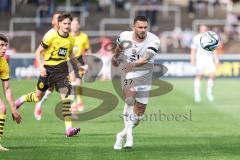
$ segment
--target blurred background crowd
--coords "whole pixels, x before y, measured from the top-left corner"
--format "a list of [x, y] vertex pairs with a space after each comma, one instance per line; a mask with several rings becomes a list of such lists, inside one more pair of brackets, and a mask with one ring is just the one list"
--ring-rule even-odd
[[[148, 17], [150, 21], [150, 31], [159, 36], [161, 43], [159, 54], [172, 54], [176, 53], [185, 54], [190, 52], [190, 47], [193, 37], [197, 32], [199, 26], [203, 24], [208, 26], [212, 30], [218, 33], [221, 37], [221, 41], [218, 49], [218, 53], [225, 54], [239, 53], [240, 29], [240, 0], [1, 0], [0, 7], [0, 32], [8, 35], [10, 39], [9, 54], [14, 53], [18, 54], [25, 53], [33, 53], [40, 42], [43, 36], [51, 27], [51, 18], [54, 12], [59, 11], [63, 11], [70, 12], [71, 14], [80, 18], [81, 31], [86, 33], [89, 38], [92, 53], [96, 54], [105, 59], [111, 57], [111, 45], [115, 40], [119, 33], [124, 30], [131, 30], [131, 26], [132, 18], [136, 15], [144, 15]], [[109, 64], [109, 60], [105, 62]]]

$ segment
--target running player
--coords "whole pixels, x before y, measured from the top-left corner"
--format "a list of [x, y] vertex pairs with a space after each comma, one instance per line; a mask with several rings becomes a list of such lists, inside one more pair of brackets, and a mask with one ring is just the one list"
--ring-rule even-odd
[[[44, 95], [40, 101], [36, 103], [35, 108], [34, 115], [37, 120], [41, 120], [42, 114], [42, 108], [41, 108], [46, 100], [48, 99], [49, 95], [53, 92], [53, 88], [48, 88]], [[59, 29], [58, 22], [58, 17], [62, 14], [59, 12], [55, 12], [52, 17], [52, 27], [45, 35], [45, 36], [51, 33], [52, 32], [54, 32], [58, 30]]]
[[72, 19], [71, 15], [67, 14], [63, 14], [58, 17], [59, 28], [58, 31], [53, 31], [46, 34], [36, 52], [36, 57], [37, 61], [40, 66], [40, 76], [38, 80], [37, 87], [36, 91], [27, 94], [20, 97], [15, 103], [18, 109], [24, 102], [37, 102], [41, 99], [45, 92], [49, 87], [54, 88], [60, 93], [62, 101], [62, 114], [65, 120], [66, 136], [70, 137], [77, 134], [80, 130], [80, 128], [72, 128], [72, 117], [70, 109], [71, 105], [71, 99], [69, 95], [71, 94], [71, 87], [67, 78], [69, 73], [68, 70], [67, 60], [71, 59], [75, 65], [77, 65], [80, 70], [81, 65], [79, 64], [72, 51], [74, 43], [74, 38], [70, 34], [70, 26]]
[[122, 146], [125, 139], [126, 141], [124, 148], [132, 148], [133, 144], [133, 136], [132, 132], [134, 127], [138, 125], [140, 120], [142, 120], [145, 112], [146, 107], [148, 103], [148, 95], [151, 88], [152, 77], [153, 69], [153, 57], [156, 55], [160, 45], [160, 41], [158, 37], [152, 33], [147, 31], [148, 29], [149, 23], [146, 17], [142, 16], [137, 16], [134, 19], [132, 30], [134, 31], [125, 31], [120, 34], [117, 40], [117, 46], [112, 61], [112, 65], [120, 67], [119, 62], [120, 55], [124, 55], [126, 58], [126, 65], [125, 63], [122, 69], [123, 71], [121, 77], [123, 92], [125, 100], [125, 104], [123, 113], [124, 117], [124, 122], [125, 126], [123, 130], [116, 135], [116, 141], [114, 147], [115, 150], [121, 150]]

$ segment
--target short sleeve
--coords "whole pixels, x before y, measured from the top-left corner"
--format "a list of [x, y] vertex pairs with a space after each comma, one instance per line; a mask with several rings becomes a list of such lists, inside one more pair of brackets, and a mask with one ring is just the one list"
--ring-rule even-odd
[[124, 32], [120, 33], [120, 34], [117, 39], [116, 42], [118, 45], [123, 46], [124, 41], [123, 37], [124, 38], [123, 34], [124, 36]]
[[4, 63], [2, 70], [0, 73], [0, 77], [2, 81], [5, 81], [9, 80], [10, 76], [9, 77], [10, 73], [10, 72], [8, 64], [5, 60], [3, 63]]
[[52, 44], [53, 36], [52, 32], [54, 31], [50, 31], [46, 33], [43, 38], [41, 44], [42, 47], [46, 49]]
[[156, 38], [156, 39], [149, 43], [147, 50], [149, 52], [154, 53], [152, 54], [156, 55], [160, 47], [160, 40]]

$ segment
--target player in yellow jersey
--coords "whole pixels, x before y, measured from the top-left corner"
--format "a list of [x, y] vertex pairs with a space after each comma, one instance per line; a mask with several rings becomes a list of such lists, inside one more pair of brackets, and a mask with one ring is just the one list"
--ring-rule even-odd
[[[81, 31], [80, 30], [80, 19], [79, 21], [78, 17], [74, 17], [72, 22], [71, 23], [71, 35], [75, 38], [74, 51], [75, 56], [78, 58], [82, 57], [82, 55], [89, 53], [91, 53], [91, 50], [88, 36], [87, 35], [87, 34]], [[83, 60], [80, 61], [83, 63]]]
[[[40, 101], [36, 103], [35, 108], [34, 115], [37, 120], [41, 120], [42, 114], [42, 110], [41, 108], [46, 100], [48, 99], [49, 95], [53, 92], [53, 88], [48, 88], [45, 93], [41, 100]], [[62, 14], [59, 12], [55, 12], [52, 17], [52, 27], [45, 35], [49, 34], [49, 32], [54, 32], [58, 30], [59, 29], [58, 22], [58, 17]]]
[[27, 94], [20, 97], [15, 103], [18, 109], [24, 102], [33, 102], [37, 103], [41, 99], [45, 92], [49, 87], [54, 88], [60, 93], [62, 101], [62, 114], [65, 121], [66, 133], [65, 133], [68, 138], [80, 132], [80, 128], [72, 128], [72, 117], [70, 109], [71, 105], [71, 100], [70, 96], [71, 91], [71, 87], [67, 78], [69, 74], [68, 71], [68, 67], [67, 62], [69, 59], [80, 69], [81, 65], [79, 64], [72, 51], [74, 43], [74, 38], [69, 34], [70, 30], [70, 26], [72, 19], [71, 15], [67, 14], [63, 14], [58, 17], [59, 28], [58, 31], [48, 32], [44, 37], [41, 44], [38, 48], [36, 52], [36, 59], [40, 67], [40, 76], [38, 80], [37, 87], [36, 91]]
[[[8, 42], [8, 40], [6, 36], [2, 34], [0, 34], [0, 77], [2, 81], [2, 85], [3, 87], [4, 93], [10, 105], [13, 118], [18, 124], [21, 122], [21, 117], [19, 113], [16, 110], [12, 93], [9, 82], [9, 67], [7, 62], [4, 58], [5, 53], [6, 53]], [[0, 141], [1, 143], [1, 141], [3, 134], [3, 130], [6, 118], [6, 107], [3, 100], [0, 97]], [[0, 151], [6, 151], [10, 149], [4, 148], [4, 147], [0, 144]]]
[[[72, 22], [71, 23], [71, 34], [75, 39], [74, 47], [73, 48], [73, 52], [75, 56], [82, 65], [83, 65], [87, 62], [84, 62], [85, 60], [83, 56], [88, 53], [91, 53], [91, 51], [88, 37], [86, 33], [80, 31], [80, 19], [79, 21], [78, 17], [74, 17]], [[76, 92], [76, 102], [73, 103], [72, 108], [74, 110], [82, 111], [84, 107], [83, 104], [80, 94], [82, 93], [80, 85], [80, 79], [76, 77], [75, 76], [74, 72], [71, 72], [70, 75], [70, 79], [74, 88]], [[79, 73], [82, 75], [83, 75], [83, 73]]]

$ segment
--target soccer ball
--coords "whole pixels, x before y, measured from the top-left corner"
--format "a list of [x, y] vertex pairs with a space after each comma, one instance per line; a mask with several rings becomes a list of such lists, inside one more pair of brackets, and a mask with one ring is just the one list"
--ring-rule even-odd
[[202, 48], [208, 51], [213, 51], [217, 48], [219, 40], [219, 36], [214, 32], [212, 31], [208, 31], [203, 33], [202, 34], [200, 38], [200, 44]]

